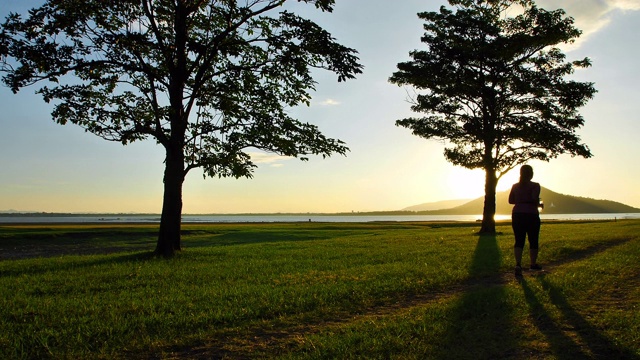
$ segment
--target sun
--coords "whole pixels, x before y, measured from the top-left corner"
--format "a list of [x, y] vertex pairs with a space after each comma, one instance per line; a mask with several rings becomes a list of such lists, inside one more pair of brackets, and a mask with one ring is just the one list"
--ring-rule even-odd
[[[484, 196], [485, 176], [484, 170], [480, 169], [471, 170], [455, 166], [450, 168], [448, 175], [448, 183], [450, 187], [450, 191], [453, 196], [458, 199], [473, 199]], [[511, 188], [512, 184], [518, 181], [519, 177], [518, 171], [511, 170], [500, 179], [496, 188], [497, 192], [507, 191]]]
[[484, 188], [485, 178], [483, 170], [471, 170], [456, 166], [450, 168], [448, 175], [447, 182], [449, 186], [449, 189], [453, 197], [457, 199], [474, 199], [484, 195]]

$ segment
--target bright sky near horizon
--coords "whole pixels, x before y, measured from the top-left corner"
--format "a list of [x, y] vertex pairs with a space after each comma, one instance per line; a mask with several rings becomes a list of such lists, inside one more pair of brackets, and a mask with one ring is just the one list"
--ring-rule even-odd
[[[394, 210], [421, 203], [453, 199], [469, 199], [483, 196], [484, 182], [482, 170], [470, 171], [452, 165], [444, 160], [442, 143], [415, 137], [406, 128], [395, 127], [395, 120], [412, 115], [407, 102], [407, 90], [387, 82], [397, 63], [409, 60], [409, 50], [425, 48], [419, 39], [423, 32], [417, 12], [436, 11], [446, 0], [338, 0], [332, 14], [320, 14], [313, 6], [298, 4], [293, 7], [323, 26], [342, 44], [357, 49], [365, 69], [357, 79], [339, 84], [332, 73], [317, 73], [318, 86], [311, 106], [290, 110], [301, 120], [315, 124], [328, 136], [345, 141], [351, 150], [346, 157], [335, 155], [330, 158], [311, 157], [308, 162], [266, 154], [254, 154], [258, 167], [252, 179], [203, 179], [201, 172], [191, 172], [186, 179], [183, 194], [183, 213], [316, 212], [336, 212]], [[25, 88], [15, 96], [4, 85], [0, 88], [0, 210], [60, 212], [161, 212], [162, 199], [163, 149], [150, 140], [125, 146], [103, 140], [74, 125], [59, 126], [50, 119], [51, 106], [34, 93], [37, 87]], [[538, 6], [549, 9], [564, 8], [584, 32], [577, 44], [565, 51], [569, 60], [591, 57], [594, 66], [573, 75], [577, 80], [594, 82], [598, 93], [581, 111], [586, 121], [579, 134], [595, 156], [589, 159], [562, 156], [548, 163], [532, 162], [535, 173], [534, 180], [554, 191], [571, 195], [612, 200], [640, 208], [640, 140], [640, 72], [636, 66], [640, 54], [640, 0], [538, 0]], [[24, 13], [42, 2], [34, 0], [0, 0], [0, 19], [10, 12]], [[506, 190], [518, 178], [515, 170], [500, 181], [497, 190]]]

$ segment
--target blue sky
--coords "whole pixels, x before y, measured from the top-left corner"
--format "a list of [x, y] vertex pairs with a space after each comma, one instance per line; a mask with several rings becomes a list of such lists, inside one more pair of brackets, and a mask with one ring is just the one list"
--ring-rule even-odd
[[[308, 162], [266, 154], [253, 155], [259, 166], [252, 179], [203, 179], [200, 172], [191, 172], [184, 183], [184, 213], [306, 212], [325, 212], [394, 210], [425, 202], [483, 196], [483, 172], [464, 170], [444, 161], [442, 143], [414, 137], [407, 129], [395, 127], [395, 120], [411, 115], [407, 98], [407, 90], [388, 83], [387, 79], [395, 70], [397, 62], [409, 60], [409, 51], [421, 47], [422, 24], [415, 14], [421, 11], [434, 11], [447, 2], [428, 0], [338, 0], [333, 14], [320, 14], [311, 6], [295, 5], [296, 9], [320, 23], [342, 43], [359, 51], [365, 72], [355, 80], [339, 84], [331, 73], [317, 72], [318, 85], [311, 106], [290, 110], [300, 119], [317, 125], [326, 135], [345, 141], [351, 150], [346, 157], [336, 156], [326, 159], [312, 157]], [[162, 199], [163, 149], [152, 142], [140, 142], [125, 146], [105, 141], [73, 125], [59, 126], [50, 120], [51, 107], [34, 94], [35, 88], [26, 88], [16, 95], [0, 86], [0, 210], [63, 212], [160, 212]], [[640, 127], [640, 74], [636, 65], [640, 52], [637, 36], [640, 32], [640, 0], [540, 0], [539, 6], [549, 9], [563, 7], [585, 33], [578, 43], [565, 51], [569, 60], [591, 57], [594, 67], [576, 72], [575, 79], [594, 82], [599, 93], [582, 111], [587, 123], [578, 133], [595, 155], [590, 159], [562, 156], [548, 163], [533, 162], [536, 180], [549, 189], [566, 194], [618, 201], [640, 208], [640, 165], [638, 160]], [[40, 3], [34, 0], [0, 0], [0, 17], [11, 11], [21, 12]], [[518, 178], [514, 172], [502, 179], [497, 189], [506, 190]]]

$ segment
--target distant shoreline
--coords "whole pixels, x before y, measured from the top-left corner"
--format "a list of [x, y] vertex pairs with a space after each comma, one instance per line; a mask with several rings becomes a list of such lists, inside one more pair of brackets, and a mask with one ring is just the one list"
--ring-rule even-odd
[[[311, 212], [295, 213], [283, 213], [279, 212], [275, 213], [186, 213], [182, 214], [183, 217], [222, 216], [302, 216], [401, 216], [465, 216], [471, 216], [480, 215], [476, 213], [471, 213], [447, 212], [447, 210], [413, 211], [382, 211], [360, 212], [313, 213]], [[46, 212], [0, 212], [0, 217], [102, 217], [128, 216], [141, 217], [160, 217], [161, 213], [68, 213]], [[570, 214], [609, 214], [613, 215], [618, 214], [640, 214], [640, 211], [636, 212], [573, 212]], [[567, 215], [560, 213], [552, 213], [543, 211], [540, 215]], [[510, 213], [496, 213], [497, 216], [510, 216]]]
[[[320, 217], [341, 216], [345, 217], [354, 216], [481, 216], [484, 202], [484, 196], [473, 200], [448, 200], [422, 204], [398, 210], [335, 212], [270, 212], [218, 213], [183, 213], [182, 217], [229, 216], [261, 216], [265, 217], [280, 216], [315, 216]], [[541, 196], [545, 203], [544, 215], [587, 214], [640, 214], [640, 209], [624, 204], [608, 200], [600, 200], [557, 193], [543, 187], [541, 192]], [[54, 212], [20, 211], [12, 209], [0, 210], [0, 217], [76, 217], [81, 216], [104, 217], [122, 216], [149, 217], [159, 217], [161, 213], [109, 212]], [[496, 216], [510, 216], [512, 207], [508, 202], [508, 191], [496, 193]], [[465, 202], [461, 206], [446, 207], [460, 202]]]
[[[441, 214], [429, 215], [401, 212], [384, 213], [378, 212], [376, 213], [317, 214], [306, 213], [302, 214], [245, 214], [231, 215], [227, 214], [201, 215], [192, 215], [186, 214], [182, 216], [181, 222], [185, 224], [216, 224], [249, 223], [305, 223], [309, 222], [326, 223], [352, 223], [387, 222], [478, 223], [482, 218], [482, 214], [462, 215], [445, 215]], [[0, 214], [0, 225], [55, 224], [96, 224], [103, 225], [146, 224], [150, 225], [159, 224], [161, 216], [157, 214], [79, 214], [32, 213], [28, 214]], [[590, 214], [541, 214], [541, 220], [546, 221], [611, 221], [627, 219], [640, 219], [640, 213], [594, 213]], [[512, 216], [497, 214], [495, 218], [497, 222], [509, 222]]]

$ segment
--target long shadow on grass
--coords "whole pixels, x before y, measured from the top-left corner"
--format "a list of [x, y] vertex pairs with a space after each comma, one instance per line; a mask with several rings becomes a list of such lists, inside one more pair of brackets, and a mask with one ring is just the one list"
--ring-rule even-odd
[[108, 254], [129, 251], [138, 251], [152, 248], [157, 232], [134, 229], [121, 229], [117, 230], [97, 228], [90, 231], [60, 231], [48, 229], [37, 229], [30, 232], [24, 230], [16, 233], [6, 233], [0, 240], [0, 261], [33, 258], [45, 258], [66, 255], [85, 255]]
[[[34, 258], [46, 258], [67, 255], [102, 255], [135, 251], [154, 250], [157, 232], [94, 231], [92, 232], [79, 232], [20, 234], [12, 238], [0, 239], [0, 261]], [[336, 236], [335, 232], [321, 231], [297, 231], [288, 233], [279, 231], [215, 231], [185, 230], [183, 234], [182, 242], [184, 249], [217, 246], [230, 246], [263, 243], [305, 241], [327, 239]]]
[[581, 315], [575, 310], [562, 294], [560, 290], [543, 277], [537, 277], [543, 289], [549, 296], [552, 304], [561, 313], [564, 323], [556, 323], [536, 295], [527, 279], [523, 279], [521, 283], [525, 297], [530, 309], [531, 318], [537, 328], [545, 337], [550, 346], [554, 356], [558, 359], [623, 359], [636, 360], [640, 358], [626, 349], [620, 348], [603, 335], [599, 330], [594, 327]]
[[53, 262], [44, 262], [12, 269], [5, 269], [0, 273], [0, 277], [18, 276], [27, 275], [35, 275], [50, 272], [63, 272], [85, 268], [92, 268], [96, 266], [114, 264], [134, 263], [141, 261], [148, 261], [157, 258], [152, 252], [136, 252], [134, 253], [127, 253], [116, 255], [108, 255], [92, 258], [82, 258], [63, 263]]
[[191, 248], [218, 246], [226, 246], [281, 242], [292, 242], [329, 239], [337, 237], [335, 232], [321, 231], [305, 231], [293, 230], [289, 232], [277, 231], [238, 231], [222, 233], [216, 233], [195, 238], [183, 237], [183, 244], [186, 249]]
[[316, 224], [308, 225], [304, 223], [297, 226], [282, 228], [268, 224], [257, 224], [257, 229], [227, 228], [216, 229], [212, 231], [208, 230], [183, 230], [183, 237], [182, 242], [185, 249], [216, 246], [229, 246], [271, 243], [299, 242], [334, 239], [356, 235], [361, 236], [375, 236], [382, 230], [392, 229], [415, 228], [415, 226], [401, 225], [394, 227], [390, 224], [382, 226], [377, 224], [320, 225]]
[[496, 236], [480, 236], [474, 254], [469, 270], [470, 283], [474, 283], [462, 294], [451, 311], [449, 328], [446, 333], [438, 352], [433, 358], [442, 359], [496, 359], [509, 357], [515, 347], [516, 332], [514, 334], [513, 318], [517, 315], [512, 307], [508, 304], [506, 291], [503, 285], [487, 282], [477, 281], [478, 277], [491, 276], [499, 272], [501, 267], [501, 255], [497, 242]]

